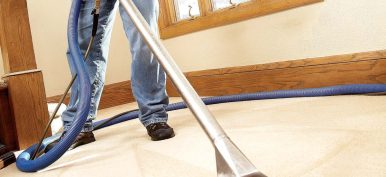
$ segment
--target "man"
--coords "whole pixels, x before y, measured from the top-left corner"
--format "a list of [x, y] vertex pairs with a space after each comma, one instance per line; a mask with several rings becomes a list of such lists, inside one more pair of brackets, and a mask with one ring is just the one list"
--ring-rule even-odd
[[[167, 139], [174, 136], [174, 131], [167, 123], [168, 116], [165, 109], [169, 101], [165, 90], [166, 80], [166, 76], [164, 70], [148, 47], [146, 43], [142, 38], [129, 17], [121, 6], [119, 6], [120, 15], [122, 19], [125, 32], [131, 47], [132, 59], [132, 63], [131, 67], [132, 73], [131, 79], [133, 94], [138, 104], [140, 112], [139, 118], [142, 124], [146, 127], [148, 135], [155, 141]], [[91, 107], [87, 121], [81, 132], [76, 139], [70, 148], [71, 149], [81, 145], [93, 142], [95, 138], [92, 132], [92, 122], [96, 117], [98, 107], [105, 80], [105, 74], [109, 48], [110, 39], [116, 11], [118, 6], [117, 0], [101, 0], [101, 4], [98, 29], [94, 42], [86, 63], [90, 77], [92, 88], [91, 92], [92, 96], [91, 101]], [[94, 0], [82, 0], [82, 4], [79, 22], [79, 44], [82, 52], [85, 53], [91, 36], [92, 30], [93, 16], [91, 14], [94, 8]], [[158, 25], [159, 5], [158, 0], [133, 0], [133, 1], [148, 23], [155, 34], [158, 34]], [[77, 109], [78, 101], [78, 83], [75, 82], [71, 91], [71, 100], [66, 110], [62, 115], [65, 133], [70, 128]], [[72, 75], [75, 75], [75, 69], [71, 68]], [[50, 149], [57, 143], [53, 143], [48, 149]], [[67, 58], [72, 56], [67, 51]]]

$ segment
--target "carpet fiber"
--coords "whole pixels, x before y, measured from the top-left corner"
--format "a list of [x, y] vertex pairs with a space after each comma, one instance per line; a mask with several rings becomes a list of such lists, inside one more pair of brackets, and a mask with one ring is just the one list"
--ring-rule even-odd
[[[211, 105], [210, 109], [232, 139], [261, 172], [271, 177], [362, 177], [366, 176], [377, 177], [386, 176], [386, 96], [337, 96], [333, 97], [299, 98], [291, 99], [265, 100]], [[169, 122], [176, 132], [176, 137], [165, 141], [151, 142], [145, 130], [138, 120], [131, 121], [100, 130], [95, 132], [97, 141], [93, 143], [68, 152], [56, 162], [43, 171], [28, 174], [18, 171], [14, 163], [0, 171], [0, 177], [20, 177], [29, 176], [50, 177], [54, 176], [63, 177], [85, 176], [102, 177], [110, 176], [151, 177], [215, 177], [216, 173], [214, 151], [209, 141], [190, 112], [186, 109], [170, 112]], [[99, 111], [99, 118], [105, 118], [127, 110], [135, 108], [135, 103], [128, 104]], [[180, 99], [173, 98], [173, 102]]]

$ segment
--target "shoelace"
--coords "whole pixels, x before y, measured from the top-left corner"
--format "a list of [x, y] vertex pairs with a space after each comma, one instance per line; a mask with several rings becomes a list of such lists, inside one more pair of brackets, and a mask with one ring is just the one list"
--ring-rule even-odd
[[159, 123], [156, 123], [152, 125], [151, 125], [150, 129], [153, 130], [155, 130], [158, 125], [161, 127], [159, 128], [165, 128], [163, 127], [167, 128], [167, 124], [163, 122]]

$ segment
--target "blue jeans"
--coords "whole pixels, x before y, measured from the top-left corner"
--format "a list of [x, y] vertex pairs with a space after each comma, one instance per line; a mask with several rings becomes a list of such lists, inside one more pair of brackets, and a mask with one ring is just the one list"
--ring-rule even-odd
[[[131, 84], [134, 96], [138, 104], [140, 112], [139, 119], [144, 126], [154, 123], [161, 122], [166, 122], [168, 116], [165, 109], [169, 102], [165, 87], [166, 83], [166, 74], [149, 48], [124, 10], [123, 7], [119, 6], [120, 14], [123, 22], [123, 26], [131, 47], [132, 58], [131, 71]], [[86, 63], [90, 77], [92, 89], [91, 107], [87, 121], [82, 132], [92, 131], [92, 121], [96, 118], [98, 106], [104, 85], [106, 68], [108, 56], [110, 39], [115, 16], [115, 12], [118, 6], [117, 0], [101, 0], [101, 5], [98, 29], [95, 40]], [[94, 7], [94, 0], [82, 0], [83, 2], [79, 22], [79, 45], [82, 52], [85, 53], [91, 36], [93, 17], [91, 13]], [[158, 34], [158, 25], [159, 5], [158, 0], [132, 0], [136, 5], [152, 29], [154, 33]], [[77, 110], [78, 100], [78, 81], [76, 81], [71, 89], [71, 98], [68, 107], [62, 115], [64, 130], [68, 130], [72, 124], [74, 116]], [[70, 65], [71, 72], [73, 76], [76, 72]], [[71, 57], [69, 51], [67, 51], [67, 58]]]

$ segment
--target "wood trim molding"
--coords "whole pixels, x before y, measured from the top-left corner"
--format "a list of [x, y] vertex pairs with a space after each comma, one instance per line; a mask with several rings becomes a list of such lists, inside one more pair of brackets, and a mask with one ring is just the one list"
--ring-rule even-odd
[[[187, 77], [200, 96], [217, 96], [235, 94], [259, 92], [265, 91], [295, 89], [314, 88], [344, 84], [356, 84], [361, 83], [365, 84], [378, 83], [386, 83], [386, 51], [381, 52], [345, 55], [312, 59], [281, 62], [269, 64], [211, 70], [205, 71], [200, 73], [194, 72], [187, 74]], [[178, 94], [176, 90], [169, 83], [168, 92], [171, 96], [177, 96]]]
[[[324, 0], [256, 0], [249, 3], [242, 4], [236, 8], [208, 12], [203, 16], [198, 17], [193, 20], [186, 20], [175, 23], [172, 19], [176, 17], [166, 15], [165, 13], [174, 13], [168, 5], [170, 5], [171, 0], [163, 0], [161, 4], [160, 27], [160, 34], [162, 39], [166, 39], [198, 31], [221, 26], [230, 24], [253, 18], [282, 11], [323, 1]], [[208, 4], [206, 2], [204, 8], [208, 8]]]
[[[386, 83], [386, 50], [368, 52], [306, 59], [245, 66], [224, 68], [190, 72], [185, 74], [200, 96], [215, 96], [277, 90], [288, 89], [314, 88], [342, 84], [369, 83]], [[135, 101], [131, 93], [130, 80], [118, 83], [112, 84], [105, 87], [99, 109], [111, 107]], [[167, 84], [167, 89], [169, 96], [180, 96], [173, 86], [169, 80]], [[49, 98], [50, 101], [57, 101], [59, 97]]]
[[188, 77], [198, 76], [226, 74], [255, 71], [270, 70], [289, 68], [303, 67], [307, 67], [321, 65], [325, 65], [343, 63], [348, 63], [353, 62], [373, 60], [382, 59], [386, 58], [386, 50], [378, 50], [380, 51], [375, 51], [358, 53], [338, 55], [324, 57], [310, 58], [296, 60], [292, 60], [263, 64], [259, 64], [253, 65], [232, 67], [216, 69], [212, 69], [199, 71], [195, 71], [186, 73]]

